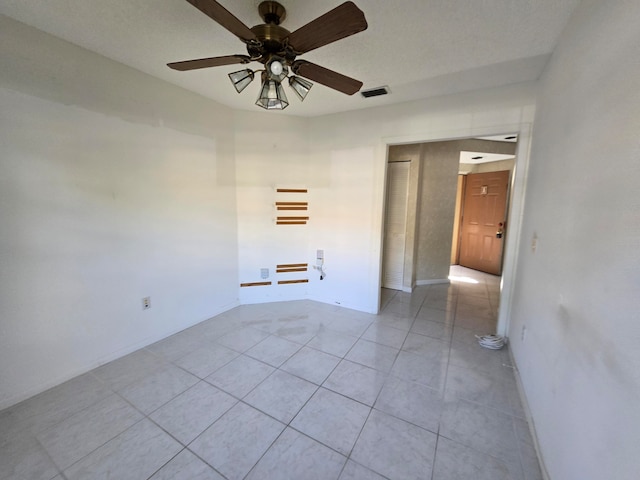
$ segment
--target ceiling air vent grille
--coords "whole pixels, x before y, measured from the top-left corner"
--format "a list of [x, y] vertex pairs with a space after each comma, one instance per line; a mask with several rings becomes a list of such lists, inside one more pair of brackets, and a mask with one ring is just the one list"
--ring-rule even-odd
[[379, 87], [362, 91], [360, 92], [363, 97], [366, 98], [374, 97], [384, 95], [386, 95], [390, 93], [389, 87], [387, 86], [382, 86], [384, 87]]

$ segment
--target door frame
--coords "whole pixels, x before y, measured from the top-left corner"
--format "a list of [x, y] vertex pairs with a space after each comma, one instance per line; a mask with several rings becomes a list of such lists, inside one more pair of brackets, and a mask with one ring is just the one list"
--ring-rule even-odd
[[454, 215], [454, 222], [452, 236], [452, 241], [451, 264], [454, 265], [459, 263], [461, 238], [461, 231], [463, 210], [464, 198], [464, 192], [466, 188], [466, 175], [458, 173], [456, 195], [456, 203]]
[[[499, 125], [491, 127], [471, 128], [463, 130], [452, 130], [435, 133], [427, 133], [381, 138], [379, 147], [384, 153], [385, 168], [380, 187], [384, 197], [386, 193], [387, 172], [386, 165], [388, 161], [389, 147], [395, 145], [455, 140], [486, 136], [517, 134], [518, 138], [515, 163], [510, 191], [508, 195], [508, 202], [510, 206], [507, 217], [507, 223], [509, 227], [509, 233], [506, 237], [503, 253], [503, 267], [500, 288], [501, 299], [498, 312], [497, 333], [504, 336], [509, 336], [509, 322], [513, 299], [513, 293], [517, 271], [517, 261], [521, 237], [531, 144], [532, 124], [528, 122], [516, 123], [518, 124]], [[381, 292], [382, 249], [380, 247], [378, 262], [377, 298], [378, 312], [380, 308]], [[384, 239], [384, 218], [380, 222], [381, 228], [379, 233], [380, 245], [382, 247]]]

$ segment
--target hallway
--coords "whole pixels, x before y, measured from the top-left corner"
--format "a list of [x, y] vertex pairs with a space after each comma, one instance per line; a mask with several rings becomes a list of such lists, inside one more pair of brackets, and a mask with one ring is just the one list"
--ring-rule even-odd
[[42, 480], [111, 479], [303, 479], [538, 480], [542, 477], [519, 398], [507, 348], [495, 351], [480, 348], [473, 334], [493, 333], [499, 298], [499, 278], [459, 267], [452, 267], [452, 285], [420, 286], [411, 294], [383, 289], [383, 309], [379, 316], [314, 302], [302, 301], [241, 306], [94, 370], [0, 413], [0, 479]]

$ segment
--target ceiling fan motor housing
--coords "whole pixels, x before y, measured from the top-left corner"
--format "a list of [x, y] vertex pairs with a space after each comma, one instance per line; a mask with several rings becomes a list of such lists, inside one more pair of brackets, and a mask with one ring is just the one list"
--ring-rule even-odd
[[286, 29], [278, 25], [266, 23], [252, 27], [251, 30], [259, 40], [259, 44], [247, 43], [247, 50], [250, 56], [263, 63], [269, 60], [270, 55], [276, 54], [284, 58], [289, 61], [293, 61], [295, 54], [284, 46], [284, 40], [289, 36], [290, 32]]
[[296, 55], [291, 48], [288, 47], [285, 41], [291, 32], [279, 25], [286, 17], [286, 9], [279, 3], [275, 1], [263, 1], [258, 7], [260, 15], [266, 23], [250, 28], [257, 38], [259, 42], [251, 42], [247, 44], [247, 50], [250, 56], [260, 62], [266, 64], [271, 58], [274, 54], [282, 58], [287, 64], [291, 64], [295, 59]]

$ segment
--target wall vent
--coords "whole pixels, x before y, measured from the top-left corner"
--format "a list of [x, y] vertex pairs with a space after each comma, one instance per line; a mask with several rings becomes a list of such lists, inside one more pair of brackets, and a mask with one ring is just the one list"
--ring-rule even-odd
[[387, 86], [382, 86], [384, 87], [379, 87], [362, 91], [360, 92], [361, 94], [364, 98], [368, 98], [377, 96], [386, 95], [390, 93], [389, 87]]

